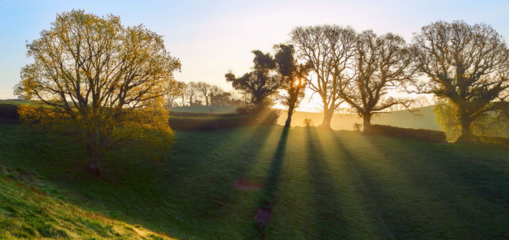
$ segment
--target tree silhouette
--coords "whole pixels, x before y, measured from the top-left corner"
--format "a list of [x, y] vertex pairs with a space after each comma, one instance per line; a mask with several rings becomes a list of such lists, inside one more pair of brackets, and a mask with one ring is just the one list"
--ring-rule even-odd
[[500, 108], [506, 104], [489, 104], [493, 102], [504, 103], [508, 95], [503, 93], [509, 88], [509, 51], [503, 39], [491, 26], [484, 24], [469, 25], [462, 21], [455, 21], [451, 23], [440, 21], [422, 27], [422, 31], [414, 36], [413, 44], [416, 55], [415, 61], [420, 72], [428, 77], [429, 81], [415, 85], [421, 93], [434, 93], [437, 97], [447, 99], [457, 109], [456, 116], [461, 127], [461, 134], [457, 141], [470, 141], [474, 136], [471, 130], [471, 125], [474, 120], [486, 113]]
[[293, 45], [287, 45], [282, 44], [273, 46], [276, 52], [275, 56], [275, 60], [277, 64], [277, 69], [282, 79], [282, 89], [286, 90], [286, 94], [282, 96], [282, 103], [288, 107], [288, 115], [284, 127], [287, 128], [291, 127], [291, 119], [295, 109], [297, 108], [300, 102], [305, 95], [306, 81], [306, 77], [310, 68], [310, 65], [300, 64], [299, 65], [295, 57], [295, 50]]
[[251, 103], [253, 106], [255, 112], [259, 112], [272, 104], [269, 97], [276, 93], [281, 85], [281, 78], [275, 74], [276, 62], [269, 53], [264, 54], [264, 53], [258, 50], [251, 51], [255, 56], [253, 61], [254, 63], [253, 71], [245, 74], [242, 77], [236, 78], [232, 72], [225, 74], [226, 81], [231, 82], [234, 89], [247, 92], [251, 95]]
[[389, 90], [399, 89], [405, 83], [411, 80], [415, 72], [410, 68], [413, 61], [411, 51], [407, 48], [405, 40], [400, 36], [390, 33], [378, 37], [373, 31], [369, 30], [363, 32], [356, 37], [356, 41], [354, 53], [354, 59], [352, 67], [355, 76], [348, 84], [346, 88], [342, 88], [339, 95], [352, 107], [363, 120], [364, 132], [369, 132], [371, 123], [371, 119], [374, 114], [399, 104], [408, 107], [412, 101], [410, 100], [390, 96], [386, 97], [389, 93]]
[[321, 25], [323, 26], [305, 27], [297, 27], [291, 32], [292, 42], [297, 49], [299, 58], [306, 61], [311, 67], [311, 69], [314, 74], [307, 78], [307, 82], [310, 89], [319, 94], [321, 98], [324, 110], [324, 118], [322, 124], [323, 127], [330, 128], [330, 124], [334, 111], [344, 100], [341, 99], [340, 94], [352, 77], [348, 72], [354, 53], [355, 41], [356, 34], [352, 28], [345, 28], [334, 25]]

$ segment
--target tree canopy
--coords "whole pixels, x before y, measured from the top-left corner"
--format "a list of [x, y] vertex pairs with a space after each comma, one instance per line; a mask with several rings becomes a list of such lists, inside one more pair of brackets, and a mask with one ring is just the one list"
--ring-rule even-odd
[[478, 24], [470, 25], [462, 21], [455, 21], [451, 23], [440, 21], [422, 27], [422, 31], [414, 36], [413, 43], [416, 56], [414, 60], [420, 72], [427, 77], [428, 81], [422, 83], [417, 86], [420, 92], [435, 94], [438, 98], [447, 99], [449, 104], [454, 105], [457, 121], [460, 125], [461, 129], [459, 140], [468, 140], [472, 138], [471, 123], [488, 112], [495, 110], [506, 104], [490, 104], [494, 102], [502, 103], [506, 102], [508, 96], [506, 92], [509, 87], [509, 51], [504, 40], [491, 26], [484, 24]]
[[166, 51], [162, 37], [141, 25], [126, 28], [121, 24], [120, 17], [111, 15], [101, 17], [86, 13], [81, 9], [58, 14], [50, 29], [41, 31], [39, 38], [27, 44], [27, 56], [34, 58], [34, 63], [27, 65], [21, 69], [21, 82], [16, 86], [17, 93], [37, 103], [36, 105], [23, 105], [20, 110], [21, 118], [28, 122], [37, 122], [41, 126], [47, 126], [55, 133], [64, 133], [73, 138], [84, 147], [88, 156], [89, 166], [96, 174], [101, 174], [101, 163], [107, 151], [124, 146], [134, 140], [146, 143], [143, 148], [159, 150], [146, 152], [153, 153], [162, 152], [170, 148], [174, 138], [172, 130], [168, 125], [168, 112], [163, 108], [165, 96], [174, 86], [173, 72], [180, 69], [180, 61], [172, 56]]
[[287, 92], [282, 94], [282, 104], [288, 106], [288, 116], [284, 126], [288, 129], [291, 125], [291, 120], [293, 113], [305, 95], [305, 89], [307, 84], [306, 79], [311, 66], [304, 64], [299, 64], [295, 56], [295, 50], [293, 45], [278, 44], [274, 46], [276, 53], [274, 58], [277, 64], [277, 70], [281, 78], [281, 88]]
[[307, 79], [307, 84], [309, 88], [320, 96], [324, 111], [323, 127], [330, 128], [330, 122], [334, 112], [344, 100], [340, 96], [341, 90], [346, 87], [347, 83], [352, 79], [352, 75], [348, 72], [354, 52], [356, 34], [351, 27], [341, 27], [334, 25], [321, 25], [323, 26], [303, 27], [296, 27], [291, 33], [292, 42], [296, 48], [300, 59], [306, 62], [311, 68], [312, 74]]
[[256, 111], [260, 111], [272, 104], [269, 97], [277, 93], [281, 85], [281, 78], [275, 74], [276, 63], [270, 53], [264, 53], [258, 50], [251, 51], [255, 56], [253, 60], [254, 66], [252, 71], [238, 78], [231, 72], [225, 74], [226, 81], [231, 83], [234, 89], [247, 92], [251, 95], [251, 104], [253, 104]]
[[412, 80], [414, 73], [412, 66], [413, 62], [413, 57], [404, 39], [396, 34], [390, 33], [381, 36], [377, 36], [373, 31], [369, 30], [357, 35], [356, 40], [353, 60], [351, 65], [354, 76], [348, 83], [346, 88], [341, 88], [340, 94], [341, 98], [347, 102], [363, 119], [364, 123], [364, 131], [369, 131], [372, 115], [390, 108], [395, 105], [400, 104], [408, 107], [411, 102], [410, 100], [391, 96], [388, 96], [390, 90], [395, 90], [402, 89], [402, 85]]

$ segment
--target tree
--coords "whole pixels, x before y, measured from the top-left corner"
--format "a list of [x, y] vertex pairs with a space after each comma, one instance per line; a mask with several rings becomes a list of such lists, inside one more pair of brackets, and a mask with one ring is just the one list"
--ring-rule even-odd
[[298, 63], [295, 57], [295, 50], [293, 45], [286, 45], [282, 44], [274, 46], [276, 53], [274, 58], [277, 64], [278, 71], [282, 79], [282, 87], [287, 93], [283, 96], [282, 103], [288, 107], [288, 115], [284, 127], [287, 128], [291, 127], [291, 119], [294, 112], [305, 95], [306, 82], [305, 79], [310, 68], [310, 65], [298, 64]]
[[180, 92], [180, 96], [182, 105], [180, 106], [184, 107], [185, 105], [187, 94], [187, 84], [183, 82], [182, 83], [182, 91]]
[[232, 97], [231, 93], [226, 92], [220, 87], [216, 85], [212, 85], [211, 89], [210, 90], [210, 104], [213, 105], [231, 105], [232, 103]]
[[417, 66], [420, 72], [428, 77], [429, 81], [416, 86], [422, 92], [435, 94], [439, 98], [446, 99], [457, 109], [456, 116], [461, 127], [461, 134], [457, 141], [470, 141], [474, 136], [471, 130], [471, 124], [479, 117], [486, 113], [497, 109], [504, 104], [490, 104], [494, 102], [506, 102], [507, 94], [501, 94], [509, 88], [509, 51], [503, 39], [491, 26], [484, 24], [469, 25], [462, 21], [455, 21], [451, 23], [439, 21], [423, 27], [420, 33], [414, 36], [413, 43], [415, 49]]
[[307, 78], [307, 83], [310, 89], [319, 94], [324, 108], [324, 118], [321, 127], [330, 128], [330, 124], [334, 111], [343, 101], [340, 96], [341, 91], [346, 85], [352, 77], [348, 71], [354, 52], [356, 33], [352, 28], [348, 27], [345, 28], [334, 25], [322, 25], [324, 26], [304, 27], [297, 27], [291, 32], [292, 42], [298, 51], [298, 55], [300, 59], [308, 62], [314, 75]]
[[34, 105], [23, 105], [19, 110], [21, 118], [27, 123], [37, 124], [35, 129], [46, 129], [52, 133], [61, 133], [71, 137], [85, 149], [89, 163], [89, 169], [98, 175], [102, 175], [101, 164], [107, 151], [123, 147], [127, 144], [143, 144], [137, 148], [146, 149], [148, 154], [169, 150], [174, 140], [173, 132], [168, 124], [168, 112], [164, 108], [164, 96], [174, 84], [173, 71], [181, 69], [179, 60], [171, 56], [165, 49], [162, 37], [140, 25], [132, 27], [121, 26], [120, 18], [116, 16], [99, 17], [93, 14], [88, 14], [80, 9], [59, 14], [49, 30], [42, 30], [39, 39], [27, 44], [27, 55], [34, 58], [34, 63], [27, 65], [21, 69], [21, 81], [18, 85], [24, 95], [38, 104]]
[[232, 72], [227, 73], [225, 76], [227, 82], [231, 82], [234, 89], [247, 92], [247, 93], [251, 94], [251, 104], [253, 104], [255, 112], [259, 112], [272, 104], [269, 97], [276, 93], [281, 85], [280, 79], [274, 72], [277, 64], [269, 53], [265, 54], [258, 50], [252, 52], [255, 56], [253, 61], [254, 63], [254, 71], [244, 74], [241, 78], [236, 78]]
[[209, 104], [210, 96], [210, 91], [212, 86], [209, 84], [205, 82], [197, 82], [196, 85], [196, 89], [200, 92], [201, 96], [203, 96], [205, 100], [205, 105], [207, 106], [211, 104]]
[[186, 88], [185, 92], [189, 102], [189, 106], [197, 105], [196, 104], [197, 92], [198, 92], [196, 83], [194, 82], [188, 82], [190, 83], [186, 84]]
[[166, 103], [167, 107], [173, 107], [174, 104], [176, 100], [180, 97], [181, 97], [182, 93], [185, 89], [185, 83], [177, 81], [174, 81], [174, 86], [170, 88], [165, 97], [166, 97]]
[[408, 48], [404, 39], [400, 36], [390, 33], [378, 37], [373, 31], [369, 30], [363, 32], [356, 37], [354, 56], [354, 60], [352, 64], [352, 68], [355, 77], [350, 80], [346, 88], [342, 88], [340, 92], [341, 99], [344, 99], [363, 120], [364, 132], [369, 132], [372, 116], [377, 113], [390, 108], [395, 105], [402, 105], [408, 108], [412, 100], [399, 98], [391, 96], [387, 97], [389, 91], [397, 89], [407, 82], [412, 80], [415, 71], [411, 67], [413, 60], [411, 52]]

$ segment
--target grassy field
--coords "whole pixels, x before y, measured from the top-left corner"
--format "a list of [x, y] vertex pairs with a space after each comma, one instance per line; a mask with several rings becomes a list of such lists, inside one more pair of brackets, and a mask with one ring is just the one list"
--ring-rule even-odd
[[0, 239], [30, 239], [34, 238], [41, 239], [102, 239], [106, 238], [123, 239], [170, 239], [164, 236], [147, 230], [138, 225], [134, 226], [106, 216], [102, 213], [91, 211], [85, 208], [76, 206], [73, 202], [80, 202], [79, 198], [74, 198], [71, 192], [55, 188], [38, 178], [36, 174], [28, 170], [10, 169], [0, 164]]
[[[254, 217], [259, 207], [270, 208], [272, 215], [265, 232], [265, 239], [501, 239], [509, 237], [509, 149], [494, 147], [428, 143], [385, 137], [368, 137], [355, 132], [341, 131], [330, 132], [312, 128], [295, 127], [286, 132], [280, 127], [250, 127], [208, 132], [177, 132], [177, 140], [166, 164], [147, 159], [135, 150], [116, 151], [109, 156], [105, 169], [112, 183], [91, 177], [84, 169], [85, 161], [82, 151], [69, 144], [56, 144], [43, 137], [20, 136], [14, 128], [18, 125], [0, 124], [0, 162], [12, 168], [34, 171], [48, 183], [81, 199], [77, 204], [85, 204], [109, 216], [181, 239], [260, 239], [260, 233]], [[233, 187], [235, 180], [245, 179], [265, 185], [261, 190], [240, 190]], [[15, 211], [24, 211], [22, 206], [16, 206]]]

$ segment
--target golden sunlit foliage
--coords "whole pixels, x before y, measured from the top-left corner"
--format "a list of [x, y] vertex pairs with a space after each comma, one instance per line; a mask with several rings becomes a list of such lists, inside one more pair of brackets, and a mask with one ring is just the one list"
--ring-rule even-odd
[[34, 58], [35, 62], [22, 68], [21, 73], [22, 80], [16, 87], [15, 93], [33, 101], [37, 104], [21, 106], [19, 110], [21, 119], [28, 123], [36, 123], [41, 130], [65, 134], [74, 138], [86, 149], [91, 169], [97, 174], [101, 174], [100, 164], [106, 151], [123, 146], [127, 143], [143, 143], [150, 153], [161, 153], [170, 148], [174, 138], [172, 129], [168, 126], [168, 113], [164, 108], [164, 95], [171, 91], [177, 83], [173, 78], [173, 72], [180, 69], [180, 61], [169, 54], [165, 49], [162, 37], [140, 25], [132, 27], [122, 27], [119, 17], [111, 15], [104, 17], [88, 14], [81, 10], [59, 13], [50, 30], [42, 30], [39, 39], [27, 44], [27, 55]]
[[[476, 136], [499, 137], [509, 138], [509, 118], [507, 106], [505, 108], [493, 107], [495, 110], [485, 112], [473, 121], [470, 126], [470, 131]], [[446, 133], [447, 140], [453, 142], [458, 140], [461, 135], [462, 131], [460, 116], [459, 114], [457, 105], [451, 103], [445, 100], [441, 100], [435, 105], [433, 110], [436, 116], [436, 120], [441, 129]], [[500, 104], [498, 103], [492, 103], [489, 105]]]

